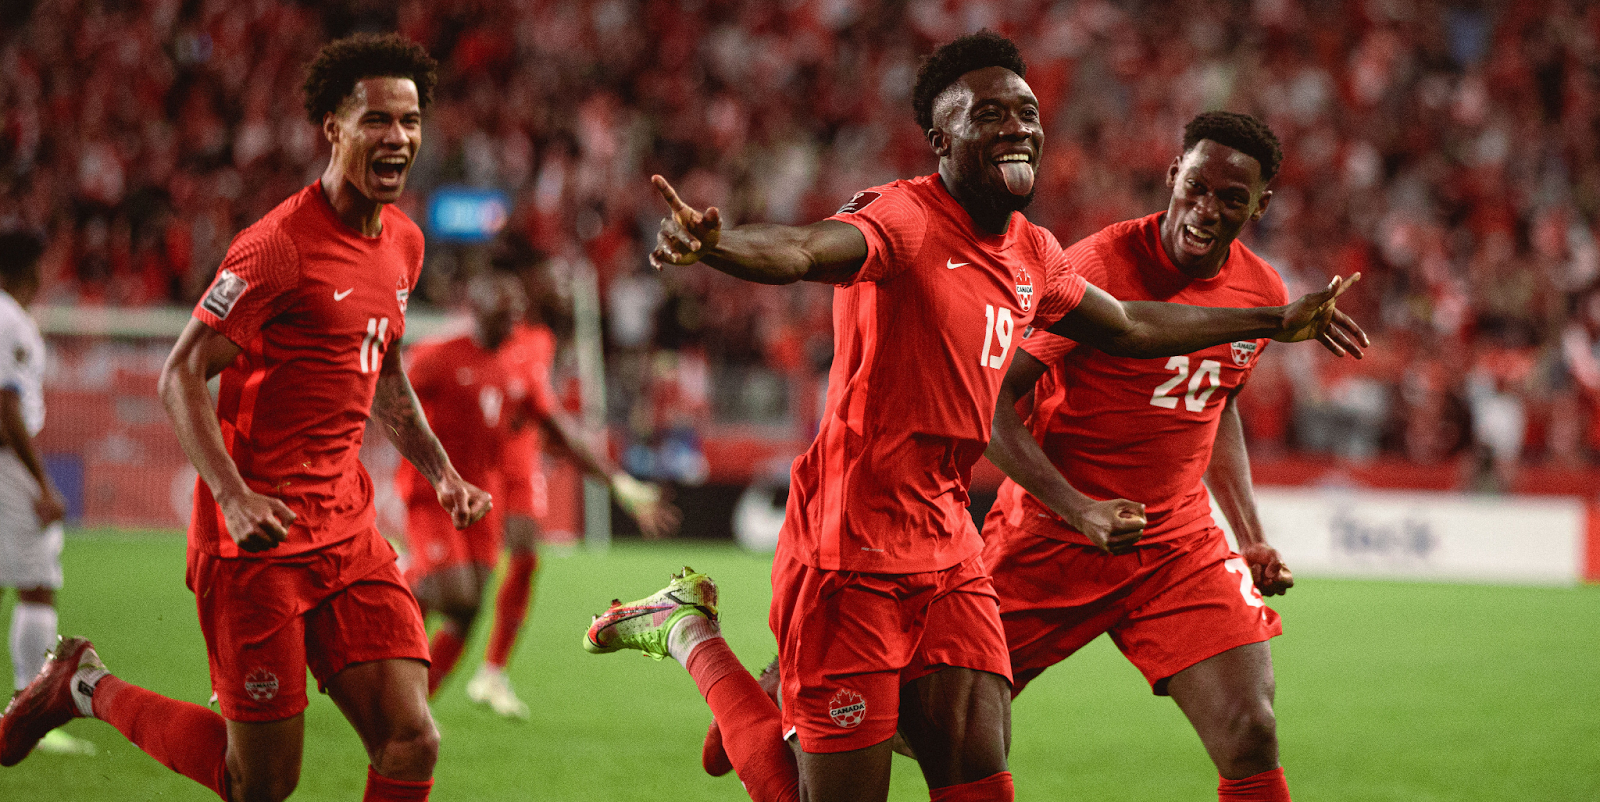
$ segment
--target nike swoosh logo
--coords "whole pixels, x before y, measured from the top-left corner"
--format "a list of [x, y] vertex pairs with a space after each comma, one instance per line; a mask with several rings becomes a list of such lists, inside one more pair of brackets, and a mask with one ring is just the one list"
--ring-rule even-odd
[[946, 269], [953, 269], [970, 264], [971, 263], [956, 263], [951, 260], [947, 260]]
[[352, 293], [354, 288], [353, 287], [342, 292], [336, 291], [333, 294], [335, 301], [341, 301], [351, 293]]

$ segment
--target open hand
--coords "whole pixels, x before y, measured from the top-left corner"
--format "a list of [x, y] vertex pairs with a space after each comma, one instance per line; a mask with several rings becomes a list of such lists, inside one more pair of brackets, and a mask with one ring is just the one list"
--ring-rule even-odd
[[716, 207], [709, 207], [702, 214], [684, 204], [672, 186], [661, 175], [653, 175], [651, 181], [669, 207], [669, 214], [661, 220], [656, 248], [649, 255], [650, 264], [659, 271], [670, 265], [688, 265], [700, 260], [705, 253], [716, 247], [721, 233], [720, 213]]
[[681, 511], [665, 499], [665, 493], [660, 486], [652, 482], [642, 482], [625, 473], [619, 472], [612, 477], [611, 483], [613, 494], [618, 504], [636, 520], [645, 539], [661, 539], [674, 533], [681, 522]]
[[34, 510], [40, 526], [44, 527], [63, 519], [66, 511], [66, 502], [56, 489], [47, 485], [33, 502]]
[[1067, 522], [1087, 537], [1099, 548], [1109, 554], [1124, 554], [1132, 550], [1142, 536], [1147, 522], [1143, 504], [1120, 498], [1104, 501], [1097, 501]]
[[1347, 279], [1336, 275], [1324, 290], [1306, 295], [1289, 305], [1286, 309], [1281, 331], [1272, 338], [1284, 342], [1297, 342], [1314, 338], [1337, 356], [1353, 355], [1360, 359], [1363, 355], [1362, 348], [1370, 346], [1370, 341], [1353, 319], [1335, 307], [1336, 298], [1360, 279], [1361, 273], [1354, 273]]
[[246, 491], [242, 496], [217, 500], [223, 514], [228, 533], [241, 550], [252, 553], [270, 550], [286, 540], [288, 528], [297, 517], [282, 500], [257, 493]]
[[1264, 543], [1258, 543], [1242, 548], [1242, 556], [1250, 569], [1255, 586], [1265, 596], [1283, 595], [1294, 584], [1292, 572], [1282, 561], [1278, 552]]

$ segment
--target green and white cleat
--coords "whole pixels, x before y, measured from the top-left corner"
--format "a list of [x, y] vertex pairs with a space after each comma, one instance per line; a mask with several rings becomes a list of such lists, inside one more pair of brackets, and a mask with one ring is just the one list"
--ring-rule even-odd
[[484, 663], [466, 686], [466, 694], [471, 701], [490, 707], [495, 713], [506, 718], [525, 719], [529, 718], [529, 708], [516, 695], [504, 670], [493, 668]]
[[647, 598], [625, 604], [615, 600], [606, 612], [595, 617], [584, 638], [585, 651], [598, 654], [634, 648], [659, 661], [668, 656], [668, 637], [675, 625], [686, 616], [701, 615], [713, 622], [718, 620], [716, 586], [710, 578], [686, 566], [682, 572], [674, 575], [668, 586]]

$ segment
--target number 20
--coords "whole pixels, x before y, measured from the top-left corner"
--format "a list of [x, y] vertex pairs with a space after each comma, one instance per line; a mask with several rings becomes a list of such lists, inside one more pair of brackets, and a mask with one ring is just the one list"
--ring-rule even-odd
[[[1202, 412], [1209, 398], [1221, 384], [1221, 364], [1216, 360], [1206, 359], [1201, 362], [1199, 368], [1190, 380], [1184, 400], [1185, 408], [1191, 412]], [[1150, 401], [1151, 405], [1171, 409], [1176, 409], [1178, 398], [1167, 395], [1180, 385], [1190, 375], [1190, 361], [1188, 356], [1172, 356], [1168, 362], [1165, 369], [1176, 371], [1176, 375], [1156, 388]], [[1202, 389], [1208, 378], [1210, 383]]]
[[[1014, 322], [1009, 308], [1003, 307], [998, 308], [986, 304], [986, 317], [985, 340], [980, 358], [980, 366], [1000, 369], [1003, 365], [1011, 343], [1014, 330]], [[998, 340], [999, 354], [991, 354], [992, 346]]]

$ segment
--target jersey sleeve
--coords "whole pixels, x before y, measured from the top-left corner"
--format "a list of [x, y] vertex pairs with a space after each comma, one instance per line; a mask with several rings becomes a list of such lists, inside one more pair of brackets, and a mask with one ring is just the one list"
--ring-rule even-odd
[[10, 390], [19, 394], [23, 391], [23, 375], [22, 370], [26, 356], [19, 329], [22, 322], [0, 311], [0, 390]]
[[911, 263], [921, 250], [928, 226], [927, 212], [909, 191], [893, 185], [887, 185], [858, 193], [835, 214], [828, 219], [847, 223], [859, 229], [867, 241], [868, 255], [860, 270], [847, 281], [840, 282], [841, 286], [864, 281], [876, 282], [890, 278]]
[[241, 346], [256, 338], [266, 323], [285, 309], [299, 280], [300, 268], [298, 251], [284, 232], [275, 229], [267, 231], [247, 231], [239, 236], [229, 248], [222, 264], [210, 287], [194, 309], [193, 316]]
[[1022, 341], [1019, 347], [1046, 365], [1050, 365], [1063, 358], [1078, 345], [1075, 341], [1039, 328], [1033, 328]]
[[1087, 281], [1068, 258], [1067, 253], [1048, 230], [1036, 227], [1036, 243], [1045, 271], [1044, 293], [1038, 303], [1032, 325], [1037, 329], [1049, 328], [1081, 303], [1088, 286]]

